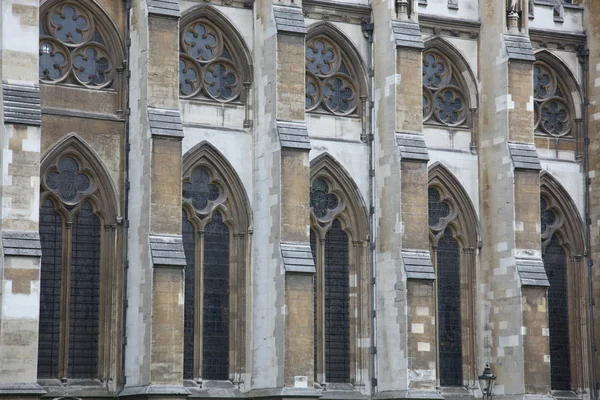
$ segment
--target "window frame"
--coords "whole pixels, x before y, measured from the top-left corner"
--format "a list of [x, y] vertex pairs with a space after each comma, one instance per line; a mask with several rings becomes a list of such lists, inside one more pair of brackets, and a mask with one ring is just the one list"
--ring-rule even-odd
[[[115, 392], [120, 384], [121, 372], [122, 312], [121, 307], [114, 307], [115, 304], [122, 304], [123, 296], [122, 257], [116, 256], [122, 252], [123, 244], [120, 208], [115, 188], [108, 172], [100, 160], [96, 158], [92, 149], [73, 132], [65, 137], [43, 156], [41, 164], [40, 195], [40, 207], [47, 199], [53, 202], [55, 211], [62, 218], [62, 252], [59, 349], [58, 376], [51, 378], [37, 378], [42, 386], [56, 386], [60, 381], [68, 386], [81, 384], [87, 381], [101, 381], [102, 387], [110, 392]], [[70, 292], [70, 270], [72, 243], [72, 226], [81, 206], [87, 202], [92, 205], [94, 214], [100, 220], [100, 261], [98, 357], [97, 376], [86, 378], [68, 378], [69, 344], [69, 323], [68, 312]], [[59, 162], [66, 157], [72, 158], [77, 162], [80, 172], [86, 174], [90, 180], [90, 188], [82, 194], [78, 193], [73, 202], [64, 202], [56, 191], [46, 187], [46, 175], [56, 169]]]

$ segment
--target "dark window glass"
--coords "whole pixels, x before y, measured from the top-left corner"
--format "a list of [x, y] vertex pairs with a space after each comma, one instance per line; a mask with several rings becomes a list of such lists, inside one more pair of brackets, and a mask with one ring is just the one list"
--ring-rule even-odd
[[434, 188], [428, 188], [428, 220], [430, 227], [436, 226], [441, 220], [449, 215], [450, 210], [447, 204], [441, 201], [440, 200], [441, 196], [438, 190]]
[[60, 315], [61, 286], [62, 250], [62, 220], [59, 214], [55, 212], [53, 203], [49, 200], [45, 200], [40, 210], [40, 220], [39, 227], [42, 250], [39, 331], [38, 366], [38, 378], [58, 378], [59, 337]]
[[186, 260], [185, 279], [184, 327], [184, 379], [194, 379], [194, 331], [195, 309], [195, 230], [193, 225], [189, 220], [185, 211], [183, 211], [182, 224], [183, 238], [183, 242]]
[[326, 234], [325, 247], [325, 370], [327, 382], [349, 382], [350, 376], [350, 352], [349, 319], [349, 242], [347, 234], [343, 231], [339, 220], [335, 220], [330, 231]]
[[70, 300], [69, 305], [70, 316], [69, 321], [69, 362], [68, 369], [70, 378], [92, 378], [97, 377], [99, 326], [99, 305], [100, 271], [101, 225], [99, 218], [95, 215], [91, 204], [87, 201], [82, 206], [73, 224], [72, 233], [71, 272]]
[[229, 229], [222, 221], [222, 217], [219, 213], [215, 212], [210, 223], [206, 225], [204, 236], [204, 254], [203, 277], [204, 281], [203, 306], [203, 372], [202, 377], [206, 379], [225, 380], [229, 379], [229, 246]]
[[[318, 342], [317, 333], [317, 298], [316, 275], [313, 279], [313, 286], [314, 320], [314, 343], [313, 341], [314, 349], [314, 376], [315, 382], [317, 379], [317, 370], [318, 366], [317, 361], [317, 346]], [[315, 266], [317, 265], [316, 254], [316, 234], [311, 228], [310, 233], [310, 241], [311, 251], [313, 259]]]
[[546, 248], [543, 257], [544, 264], [550, 285], [548, 292], [548, 311], [550, 338], [551, 380], [551, 386], [553, 390], [571, 390], [570, 375], [569, 327], [568, 314], [567, 288], [566, 255], [559, 242], [556, 236], [553, 236]]
[[458, 242], [454, 239], [450, 228], [446, 228], [442, 238], [438, 241], [437, 254], [437, 273], [438, 307], [439, 353], [440, 385], [445, 386], [462, 386], [462, 351], [461, 328], [460, 299], [460, 255]]

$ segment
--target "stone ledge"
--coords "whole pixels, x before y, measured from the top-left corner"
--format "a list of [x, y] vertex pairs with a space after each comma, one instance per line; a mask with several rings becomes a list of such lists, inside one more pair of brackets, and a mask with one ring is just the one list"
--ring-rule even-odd
[[527, 36], [512, 34], [503, 34], [504, 41], [507, 53], [509, 60], [528, 61], [532, 62], [536, 61], [531, 43], [529, 37]]
[[300, 7], [277, 5], [273, 5], [275, 24], [277, 31], [290, 34], [304, 35], [308, 32], [305, 24], [303, 12]]
[[125, 387], [118, 393], [118, 397], [125, 397], [134, 396], [138, 397], [165, 396], [187, 397], [192, 393], [184, 387], [177, 385], [152, 385], [133, 386]]
[[310, 141], [305, 121], [299, 122], [277, 120], [277, 131], [281, 148], [297, 149], [302, 150], [310, 150], [311, 148]]
[[402, 258], [407, 279], [434, 280], [436, 279], [435, 272], [432, 264], [430, 252], [422, 250], [402, 250]]
[[541, 170], [541, 166], [535, 145], [531, 143], [511, 143], [509, 142], [508, 146], [510, 155], [515, 169], [532, 170], [537, 171]]
[[315, 267], [310, 246], [309, 243], [299, 242], [285, 242], [281, 241], [280, 245], [284, 266], [286, 272], [307, 273], [315, 273]]
[[379, 400], [412, 399], [422, 399], [443, 400], [444, 398], [441, 394], [436, 391], [426, 391], [404, 390], [400, 390], [396, 391], [391, 391], [379, 392], [372, 396], [373, 400]]
[[0, 386], [0, 397], [41, 397], [47, 393], [39, 384], [35, 383], [2, 383]]
[[178, 0], [147, 0], [148, 8], [148, 13], [152, 15], [159, 15], [178, 18], [181, 16]]
[[171, 137], [180, 139], [184, 137], [182, 122], [180, 113], [178, 109], [164, 109], [151, 107], [147, 107], [150, 131], [152, 136], [165, 137]]
[[420, 27], [417, 22], [409, 21], [392, 21], [392, 29], [394, 34], [396, 47], [412, 48], [419, 49], [424, 49], [424, 46]]
[[41, 243], [39, 233], [31, 231], [4, 231], [2, 234], [2, 241], [3, 251], [5, 256], [15, 256], [38, 257], [42, 257]]
[[550, 286], [542, 258], [528, 258], [516, 257], [516, 264], [519, 274], [522, 286], [537, 286], [548, 287]]
[[155, 266], [172, 266], [183, 267], [187, 265], [184, 250], [182, 238], [181, 236], [168, 236], [150, 235], [149, 237], [151, 254], [154, 267]]
[[41, 107], [39, 86], [36, 84], [30, 85], [10, 83], [3, 79], [2, 83], [3, 101], [4, 123], [25, 125], [32, 126], [41, 126]]
[[283, 398], [296, 397], [301, 397], [320, 398], [321, 394], [316, 390], [312, 388], [301, 388], [285, 387], [283, 388], [259, 389], [254, 389], [247, 393], [248, 398], [275, 398], [279, 397]]
[[400, 156], [402, 160], [412, 160], [424, 162], [429, 161], [428, 150], [423, 135], [397, 132], [396, 137], [397, 144], [400, 151]]

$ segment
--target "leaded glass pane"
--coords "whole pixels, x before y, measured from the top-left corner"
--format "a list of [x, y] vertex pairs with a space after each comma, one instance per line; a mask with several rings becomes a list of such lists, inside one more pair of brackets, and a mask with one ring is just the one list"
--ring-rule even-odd
[[209, 182], [210, 179], [207, 171], [202, 168], [195, 168], [190, 175], [190, 182], [183, 183], [182, 192], [182, 197], [185, 199], [191, 199], [193, 207], [197, 210], [202, 210], [207, 206], [208, 202], [216, 200], [220, 194], [219, 188], [215, 185]]
[[[314, 365], [314, 376], [315, 382], [317, 379], [318, 366], [317, 359], [317, 347], [318, 343], [317, 330], [317, 296], [316, 275], [313, 279], [313, 288], [314, 310]], [[310, 233], [310, 241], [311, 251], [313, 259], [314, 264], [317, 265], [316, 254], [316, 234], [311, 228]]]
[[98, 357], [99, 322], [100, 259], [101, 239], [101, 222], [94, 212], [91, 204], [87, 202], [81, 206], [80, 211], [73, 224], [72, 233], [71, 273], [70, 299], [69, 308], [70, 312], [69, 329], [69, 357], [68, 374], [70, 378], [93, 378], [97, 377]]
[[431, 227], [435, 226], [439, 223], [441, 219], [447, 217], [450, 211], [448, 205], [440, 200], [441, 196], [438, 190], [430, 187], [428, 190], [428, 218], [429, 226]]
[[441, 386], [462, 386], [462, 347], [460, 301], [460, 254], [458, 242], [454, 239], [451, 229], [447, 227], [438, 243], [437, 252], [437, 283], [438, 305], [439, 359], [440, 381]]
[[39, 330], [38, 365], [38, 378], [58, 378], [59, 336], [60, 320], [61, 284], [62, 252], [62, 220], [59, 214], [55, 212], [53, 203], [47, 199], [43, 202], [40, 212], [39, 229], [42, 249]]
[[553, 236], [546, 248], [543, 257], [544, 264], [550, 285], [548, 292], [548, 313], [550, 337], [551, 383], [552, 390], [571, 390], [569, 335], [568, 302], [567, 291], [567, 261], [565, 252], [561, 246], [557, 237]]
[[78, 192], [82, 192], [88, 189], [90, 185], [90, 181], [87, 176], [79, 172], [79, 167], [77, 163], [73, 158], [65, 157], [59, 162], [57, 170], [47, 174], [46, 179], [46, 185], [52, 190], [56, 191], [63, 201], [70, 201], [74, 200]]
[[183, 209], [182, 218], [182, 237], [186, 260], [185, 279], [184, 321], [184, 379], [193, 379], [194, 377], [194, 332], [195, 310], [195, 230], [193, 225], [189, 220], [185, 211]]
[[350, 378], [349, 295], [349, 240], [347, 235], [343, 230], [339, 220], [335, 220], [330, 231], [326, 234], [325, 245], [325, 335], [325, 374], [328, 382], [349, 382]]
[[322, 179], [316, 179], [312, 184], [310, 196], [310, 204], [316, 217], [321, 218], [325, 217], [328, 211], [337, 208], [338, 204], [338, 199], [336, 195], [329, 193], [329, 185]]
[[225, 380], [229, 379], [229, 250], [230, 246], [229, 229], [223, 222], [220, 214], [216, 211], [212, 217], [212, 221], [206, 226], [204, 234], [204, 257], [203, 276], [204, 280], [203, 307], [203, 372], [202, 376], [204, 379]]

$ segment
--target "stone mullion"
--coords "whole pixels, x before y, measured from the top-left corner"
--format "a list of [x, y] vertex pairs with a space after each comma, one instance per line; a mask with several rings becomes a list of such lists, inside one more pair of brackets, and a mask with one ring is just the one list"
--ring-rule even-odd
[[59, 379], [64, 381], [68, 376], [69, 349], [70, 307], [69, 309], [70, 299], [71, 273], [72, 237], [72, 222], [69, 221], [64, 223], [63, 235], [61, 283], [61, 313], [59, 342], [59, 356], [58, 365]]
[[245, 260], [246, 234], [238, 234], [234, 236], [237, 238], [237, 249], [237, 284], [234, 289], [237, 294], [237, 313], [236, 320], [237, 326], [236, 330], [235, 353], [235, 373], [234, 382], [240, 383], [244, 380], [245, 364], [244, 366], [245, 358], [244, 354], [246, 340], [245, 329], [246, 317], [245, 319], [246, 289], [246, 269]]
[[317, 242], [316, 273], [315, 277], [316, 283], [316, 299], [317, 303], [316, 310], [317, 314], [316, 321], [316, 336], [317, 343], [316, 347], [317, 351], [317, 365], [314, 366], [317, 372], [317, 380], [321, 383], [326, 382], [325, 365], [325, 279], [325, 249], [326, 241], [324, 237], [322, 238], [318, 238]]
[[465, 280], [461, 282], [461, 309], [466, 310], [466, 315], [462, 316], [463, 324], [462, 326], [463, 330], [463, 381], [468, 381], [468, 387], [476, 387], [476, 383], [478, 375], [476, 369], [476, 359], [475, 355], [476, 347], [476, 330], [474, 329], [476, 318], [476, 303], [474, 293], [476, 286], [476, 254], [477, 250], [474, 248], [463, 248], [461, 256], [461, 268], [463, 271]]
[[203, 322], [203, 304], [204, 282], [204, 275], [203, 271], [204, 267], [204, 240], [205, 238], [204, 231], [201, 230], [196, 233], [196, 239], [195, 280], [194, 313], [195, 313], [194, 320], [194, 378], [202, 376], [203, 334], [202, 330]]
[[235, 384], [239, 383], [241, 377], [240, 373], [240, 354], [243, 347], [239, 344], [243, 343], [241, 338], [242, 318], [242, 304], [241, 299], [244, 295], [244, 286], [241, 265], [243, 254], [243, 234], [233, 234], [233, 240], [231, 244], [230, 263], [230, 283], [229, 287], [230, 295], [230, 312], [229, 317], [230, 325], [229, 329], [230, 333], [230, 355], [231, 353], [229, 370], [230, 378]]

